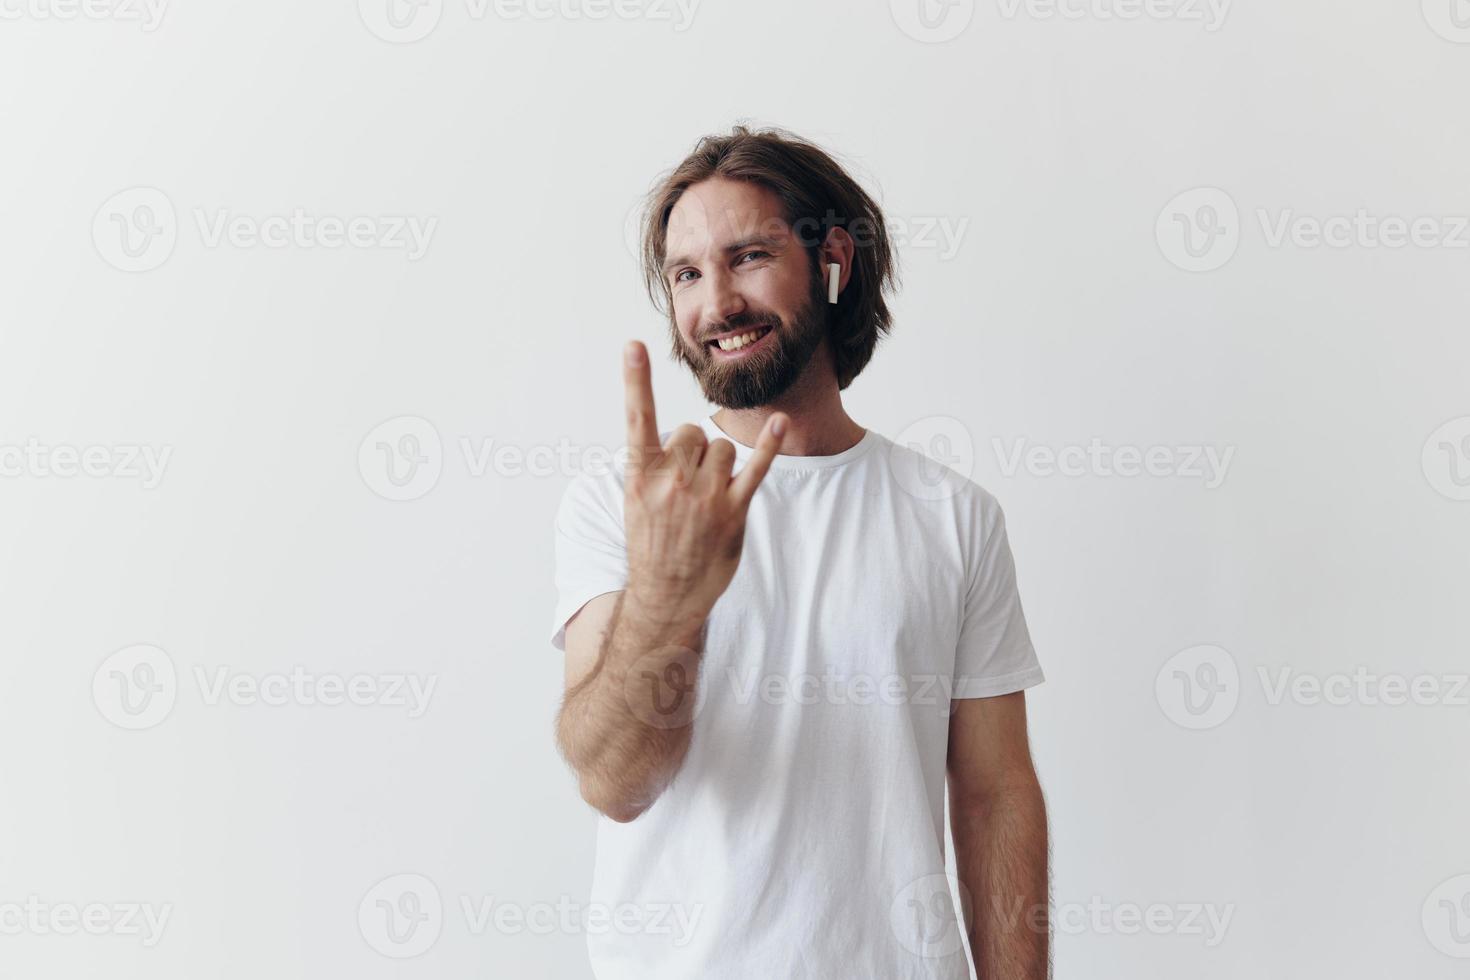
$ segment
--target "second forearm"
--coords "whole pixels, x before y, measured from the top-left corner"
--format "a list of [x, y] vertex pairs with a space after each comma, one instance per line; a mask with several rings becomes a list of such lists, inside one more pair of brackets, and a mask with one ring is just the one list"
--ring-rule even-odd
[[596, 668], [580, 683], [567, 692], [558, 722], [558, 739], [563, 755], [576, 771], [584, 800], [616, 820], [632, 820], [655, 801], [679, 769], [690, 744], [704, 620], [695, 617], [669, 618], [650, 611], [624, 593], [613, 614]]
[[1048, 840], [1044, 802], [1039, 785], [1029, 780], [986, 799], [967, 801], [955, 808], [954, 825], [957, 870], [971, 904], [969, 938], [979, 977], [993, 980], [1046, 980], [1049, 976], [1049, 905]]

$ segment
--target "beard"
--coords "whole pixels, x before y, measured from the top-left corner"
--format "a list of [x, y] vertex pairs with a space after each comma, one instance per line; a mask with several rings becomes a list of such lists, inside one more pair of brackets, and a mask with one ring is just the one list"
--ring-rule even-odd
[[707, 334], [769, 326], [774, 343], [733, 363], [721, 362], [704, 343], [694, 347], [686, 343], [675, 326], [673, 330], [674, 355], [691, 369], [709, 402], [728, 409], [748, 409], [770, 404], [789, 390], [801, 375], [824, 339], [827, 327], [826, 293], [820, 277], [814, 274], [805, 304], [789, 323], [772, 313], [749, 310], [710, 327]]

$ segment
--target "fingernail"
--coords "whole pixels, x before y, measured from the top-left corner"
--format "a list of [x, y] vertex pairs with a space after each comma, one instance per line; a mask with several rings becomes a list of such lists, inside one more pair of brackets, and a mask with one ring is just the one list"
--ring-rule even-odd
[[773, 419], [771, 427], [773, 434], [777, 436], [783, 436], [786, 429], [787, 419], [783, 416], [778, 415]]

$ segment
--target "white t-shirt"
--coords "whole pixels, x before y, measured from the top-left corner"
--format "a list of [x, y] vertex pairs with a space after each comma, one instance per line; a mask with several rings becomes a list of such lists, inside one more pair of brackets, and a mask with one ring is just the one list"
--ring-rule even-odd
[[[945, 872], [944, 809], [950, 699], [997, 696], [1031, 687], [1044, 679], [1025, 624], [1001, 508], [987, 490], [870, 430], [855, 446], [833, 456], [777, 456], [750, 504], [739, 570], [709, 616], [689, 753], [673, 782], [647, 811], [627, 825], [601, 817], [591, 901], [583, 925], [598, 980], [851, 980], [961, 980], [969, 975]], [[565, 492], [556, 519], [556, 606], [552, 645], [564, 650], [565, 624], [590, 598], [626, 587], [622, 469], [578, 475]], [[707, 417], [700, 423], [710, 437], [728, 437]], [[752, 451], [736, 442], [738, 471]]]

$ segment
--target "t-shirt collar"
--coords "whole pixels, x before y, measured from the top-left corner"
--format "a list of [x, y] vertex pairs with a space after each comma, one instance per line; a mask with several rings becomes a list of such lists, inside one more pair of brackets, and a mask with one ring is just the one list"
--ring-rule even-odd
[[[819, 470], [840, 466], [864, 455], [873, 448], [879, 438], [876, 432], [865, 428], [862, 438], [852, 446], [836, 454], [823, 456], [778, 454], [771, 462], [771, 470]], [[719, 428], [711, 415], [701, 419], [700, 424], [709, 439], [723, 438], [735, 445], [737, 462], [744, 463], [753, 452], [753, 448], [744, 444]]]

